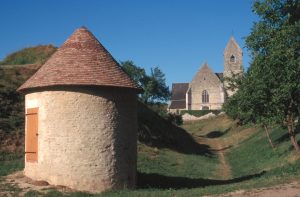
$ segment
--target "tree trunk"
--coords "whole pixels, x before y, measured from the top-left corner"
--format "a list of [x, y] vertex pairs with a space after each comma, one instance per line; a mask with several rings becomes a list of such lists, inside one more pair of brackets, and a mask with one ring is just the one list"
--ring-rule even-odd
[[294, 129], [293, 125], [294, 127], [293, 123], [294, 125], [294, 121], [291, 115], [290, 116], [289, 114], [287, 123], [288, 131], [290, 138], [291, 142], [295, 149], [298, 153], [299, 155], [300, 153], [300, 148], [295, 137]]
[[275, 147], [270, 136], [268, 127], [266, 126], [268, 125], [263, 125], [265, 130], [265, 132], [267, 136], [269, 142], [273, 150], [274, 150]]

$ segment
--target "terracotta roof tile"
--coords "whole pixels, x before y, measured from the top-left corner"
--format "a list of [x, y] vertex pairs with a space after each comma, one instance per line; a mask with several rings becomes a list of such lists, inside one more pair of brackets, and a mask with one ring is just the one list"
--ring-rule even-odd
[[23, 91], [27, 89], [52, 86], [71, 85], [107, 86], [129, 88], [134, 89], [138, 92], [142, 92], [142, 89], [138, 87], [122, 69], [120, 66], [107, 50], [102, 45], [88, 29], [84, 28], [78, 28], [64, 43], [38, 71], [17, 90], [19, 91]]

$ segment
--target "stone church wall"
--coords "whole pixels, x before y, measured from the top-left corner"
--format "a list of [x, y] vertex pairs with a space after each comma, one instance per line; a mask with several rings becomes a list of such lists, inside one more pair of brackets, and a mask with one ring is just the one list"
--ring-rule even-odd
[[[190, 109], [193, 110], [200, 110], [204, 108], [202, 107], [207, 107], [212, 110], [217, 109], [221, 109], [223, 101], [223, 93], [222, 84], [221, 82], [216, 75], [212, 72], [208, 66], [209, 65], [204, 65], [196, 75], [190, 84], [191, 92], [190, 97], [191, 95], [191, 105]], [[209, 102], [207, 103], [203, 103], [202, 100], [202, 93], [205, 89], [208, 92], [209, 96]]]
[[[202, 107], [207, 107], [212, 110], [216, 110], [221, 109], [222, 105], [221, 99], [222, 100], [220, 91], [220, 87], [214, 86], [215, 87], [209, 86], [204, 87], [200, 86], [202, 87], [198, 87], [192, 88], [193, 95], [192, 93], [191, 98], [191, 102], [192, 100], [191, 106], [191, 110], [200, 110], [204, 108]], [[209, 94], [209, 103], [202, 103], [202, 92], [206, 89]], [[210, 88], [207, 88], [208, 87]]]

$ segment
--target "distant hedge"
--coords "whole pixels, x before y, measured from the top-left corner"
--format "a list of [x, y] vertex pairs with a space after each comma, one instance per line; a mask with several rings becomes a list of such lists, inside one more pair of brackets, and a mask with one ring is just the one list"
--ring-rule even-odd
[[183, 114], [187, 113], [194, 116], [199, 117], [207, 114], [212, 112], [213, 114], [217, 115], [222, 111], [220, 110], [183, 110], [180, 112], [182, 116]]

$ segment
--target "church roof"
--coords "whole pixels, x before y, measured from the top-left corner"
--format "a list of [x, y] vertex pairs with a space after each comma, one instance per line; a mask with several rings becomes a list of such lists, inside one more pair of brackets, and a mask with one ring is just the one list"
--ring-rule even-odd
[[182, 109], [186, 107], [186, 93], [189, 87], [189, 83], [174, 83], [173, 82], [172, 87], [171, 103], [169, 107], [171, 109]]
[[217, 79], [218, 81], [222, 80], [223, 76], [223, 73], [214, 73], [212, 69], [210, 67], [206, 61], [200, 68], [197, 72], [193, 78], [191, 82], [191, 84], [197, 83], [201, 83], [205, 81], [203, 81], [203, 78], [210, 77], [212, 77], [210, 78], [216, 81]]
[[216, 75], [220, 80], [221, 81], [223, 81], [223, 73], [215, 73]]
[[186, 101], [185, 100], [181, 100], [179, 101], [171, 101], [171, 103], [169, 107], [169, 109], [185, 109], [186, 107]]
[[172, 93], [171, 100], [180, 100], [185, 99], [185, 95], [189, 87], [189, 83], [173, 83], [172, 86]]
[[76, 30], [50, 58], [39, 70], [18, 89], [18, 91], [22, 91], [35, 88], [55, 86], [74, 85], [97, 86], [119, 87], [133, 89], [138, 92], [142, 91], [129, 76], [125, 73], [117, 62], [112, 56], [87, 28], [82, 27]]

